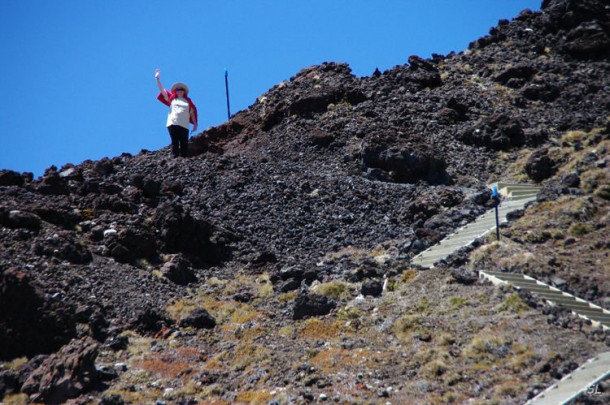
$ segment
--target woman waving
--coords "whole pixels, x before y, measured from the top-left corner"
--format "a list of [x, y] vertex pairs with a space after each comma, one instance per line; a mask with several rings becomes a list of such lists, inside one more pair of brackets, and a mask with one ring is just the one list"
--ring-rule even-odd
[[172, 152], [174, 157], [182, 156], [187, 157], [188, 149], [189, 123], [193, 124], [193, 133], [197, 130], [198, 123], [197, 116], [197, 108], [188, 96], [189, 89], [187, 85], [179, 81], [171, 86], [171, 91], [163, 88], [160, 79], [160, 70], [156, 68], [155, 77], [160, 92], [157, 99], [169, 107], [169, 111], [166, 125], [170, 134], [172, 145]]

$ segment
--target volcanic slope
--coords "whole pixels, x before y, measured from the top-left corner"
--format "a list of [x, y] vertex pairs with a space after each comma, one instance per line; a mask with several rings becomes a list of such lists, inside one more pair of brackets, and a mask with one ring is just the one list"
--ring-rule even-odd
[[[604, 1], [544, 1], [541, 12], [525, 11], [511, 21], [503, 20], [464, 52], [425, 59], [412, 55], [404, 65], [357, 79], [346, 64], [328, 63], [304, 69], [270, 90], [223, 125], [208, 129], [190, 140], [191, 159], [172, 159], [168, 148], [48, 169], [40, 179], [9, 171], [0, 172], [0, 359], [0, 393], [7, 400], [59, 401], [77, 397], [81, 403], [140, 403], [158, 400], [180, 403], [304, 403], [327, 399], [342, 403], [461, 403], [473, 398], [482, 402], [521, 403], [610, 345], [607, 333], [532, 296], [496, 288], [477, 280], [476, 269], [525, 272], [608, 308], [608, 225], [610, 124], [609, 13]], [[494, 205], [485, 183], [498, 180], [539, 182], [544, 187], [540, 197], [503, 229], [501, 243], [485, 240], [452, 256], [434, 270], [425, 271], [409, 266], [410, 258]], [[76, 365], [66, 383], [57, 372]], [[604, 394], [586, 400], [606, 401]]]

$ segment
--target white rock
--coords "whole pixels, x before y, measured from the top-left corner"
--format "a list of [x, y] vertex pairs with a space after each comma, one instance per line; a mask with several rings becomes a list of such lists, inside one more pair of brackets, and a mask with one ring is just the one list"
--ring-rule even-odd
[[103, 232], [104, 237], [107, 237], [111, 235], [116, 234], [118, 233], [116, 229], [108, 229]]

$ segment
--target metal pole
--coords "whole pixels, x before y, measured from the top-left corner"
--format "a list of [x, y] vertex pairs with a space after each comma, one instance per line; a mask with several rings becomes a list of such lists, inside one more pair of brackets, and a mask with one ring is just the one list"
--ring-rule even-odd
[[228, 73], [227, 69], [224, 69], [225, 83], [226, 92], [227, 106], [227, 110], [228, 118], [230, 121], [231, 116], [230, 109], [229, 88], [228, 81]]
[[499, 213], [498, 208], [500, 201], [497, 188], [498, 187], [494, 186], [492, 194], [495, 201], [495, 207], [496, 227], [496, 234], [498, 242], [500, 240], [499, 221]]

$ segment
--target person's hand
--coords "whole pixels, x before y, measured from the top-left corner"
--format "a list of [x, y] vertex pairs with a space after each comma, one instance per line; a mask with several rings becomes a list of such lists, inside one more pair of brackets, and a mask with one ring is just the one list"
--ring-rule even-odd
[[160, 70], [158, 67], [155, 71], [155, 78], [158, 79], [160, 78]]

